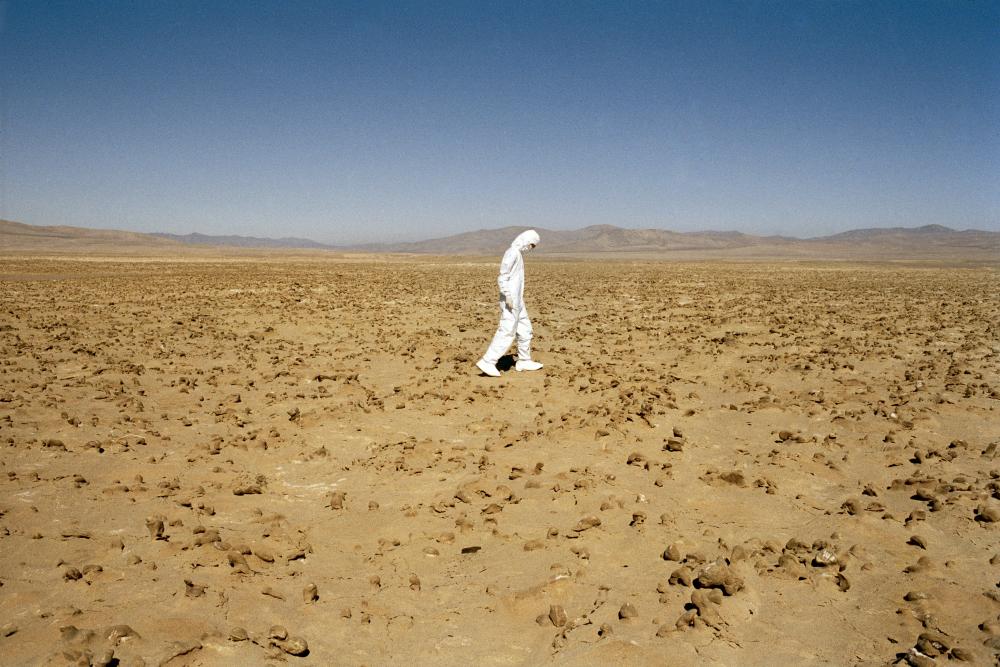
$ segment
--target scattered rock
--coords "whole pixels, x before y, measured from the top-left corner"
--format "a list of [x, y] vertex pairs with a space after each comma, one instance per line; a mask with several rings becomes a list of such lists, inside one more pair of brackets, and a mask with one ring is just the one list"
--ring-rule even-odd
[[618, 613], [619, 619], [626, 620], [632, 619], [638, 617], [638, 612], [635, 606], [631, 603], [626, 602], [622, 605]]
[[335, 491], [330, 494], [329, 499], [329, 508], [336, 510], [343, 510], [346, 499], [346, 493], [342, 491]]
[[586, 515], [578, 521], [573, 530], [577, 532], [581, 532], [601, 525], [601, 519], [594, 515]]
[[185, 588], [185, 596], [195, 598], [204, 596], [207, 586], [194, 584], [191, 580], [186, 579], [184, 580]]
[[696, 580], [697, 584], [704, 588], [720, 588], [728, 596], [733, 595], [744, 587], [744, 581], [728, 566], [717, 564], [711, 564], [700, 572]]
[[977, 507], [974, 516], [976, 521], [987, 523], [993, 523], [1000, 522], [1000, 508], [990, 505], [982, 504]]
[[274, 639], [273, 644], [286, 653], [291, 655], [300, 657], [308, 655], [309, 651], [308, 644], [304, 638], [293, 636], [280, 639]]

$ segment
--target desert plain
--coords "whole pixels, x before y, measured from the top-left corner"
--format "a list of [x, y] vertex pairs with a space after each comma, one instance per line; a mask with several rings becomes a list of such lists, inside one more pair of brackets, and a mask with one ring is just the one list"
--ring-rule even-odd
[[497, 327], [496, 258], [259, 255], [196, 257], [9, 257], [0, 264], [0, 660], [10, 665], [894, 665], [997, 664], [1000, 645], [1000, 291], [995, 266], [810, 262], [685, 262], [528, 259], [526, 301], [543, 370], [486, 378], [473, 367]]

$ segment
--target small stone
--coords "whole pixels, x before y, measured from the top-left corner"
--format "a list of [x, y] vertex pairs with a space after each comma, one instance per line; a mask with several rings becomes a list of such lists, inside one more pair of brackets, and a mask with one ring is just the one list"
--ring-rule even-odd
[[[679, 617], [675, 623], [675, 628], [679, 629], [693, 626], [698, 615], [697, 609], [688, 609]], [[657, 635], [661, 637], [666, 635], [669, 630], [665, 625], [658, 630]]]
[[563, 627], [566, 625], [568, 618], [564, 608], [560, 605], [551, 605], [549, 612], [548, 617], [553, 626], [558, 627]]
[[721, 594], [718, 590], [710, 592], [704, 589], [698, 589], [692, 592], [691, 598], [691, 602], [698, 611], [698, 615], [708, 626], [718, 629], [723, 623], [723, 619], [716, 608], [721, 601]]
[[261, 594], [269, 596], [281, 600], [285, 600], [285, 596], [279, 591], [269, 586], [267, 586], [262, 589]]
[[850, 515], [858, 515], [862, 510], [862, 506], [860, 500], [853, 498], [845, 500], [842, 504], [840, 508]]
[[908, 539], [907, 544], [913, 545], [926, 550], [927, 548], [927, 544], [926, 539], [919, 535], [915, 534]]
[[158, 540], [164, 539], [164, 522], [162, 519], [155, 517], [150, 517], [146, 519], [145, 524], [149, 532], [151, 539]]
[[668, 580], [669, 583], [673, 585], [680, 584], [687, 586], [692, 586], [694, 579], [694, 572], [690, 567], [685, 565], [678, 568], [672, 572]]
[[663, 560], [679, 562], [683, 556], [680, 549], [679, 544], [675, 542], [666, 548], [662, 555]]
[[318, 590], [317, 586], [314, 584], [309, 584], [303, 588], [302, 595], [304, 603], [309, 603], [314, 602], [319, 599]]
[[232, 550], [227, 553], [227, 560], [229, 564], [235, 572], [243, 574], [250, 574], [251, 571], [244, 555], [238, 551]]
[[625, 620], [639, 617], [638, 616], [638, 612], [635, 606], [631, 603], [624, 603], [620, 609], [618, 615], [619, 619]]
[[702, 571], [697, 578], [697, 582], [704, 588], [721, 588], [727, 596], [732, 595], [740, 590], [744, 587], [744, 583], [742, 579], [731, 570], [728, 566], [716, 564], [711, 564]]
[[331, 492], [330, 496], [329, 507], [335, 510], [339, 510], [343, 509], [346, 498], [346, 493], [342, 491]]
[[904, 573], [918, 573], [926, 571], [932, 568], [933, 565], [931, 560], [926, 556], [921, 556], [918, 560], [916, 564], [911, 565], [904, 568]]
[[976, 510], [975, 516], [975, 520], [980, 522], [991, 523], [1000, 522], [1000, 509], [994, 506], [990, 506], [982, 503]]
[[679, 452], [683, 450], [685, 444], [683, 439], [678, 438], [674, 437], [670, 437], [665, 440], [663, 448], [664, 451], [675, 452]]
[[633, 452], [628, 456], [627, 461], [627, 465], [635, 465], [642, 466], [647, 463], [646, 457], [639, 452]]
[[305, 639], [300, 637], [293, 636], [285, 639], [274, 642], [276, 646], [286, 653], [296, 656], [305, 656], [309, 653], [308, 645]]
[[950, 648], [949, 641], [943, 634], [932, 631], [926, 631], [919, 635], [915, 648], [925, 655], [932, 657], [936, 657], [947, 653]]
[[204, 596], [207, 586], [195, 584], [191, 581], [186, 579], [184, 580], [185, 588], [185, 596], [195, 598]]
[[911, 667], [935, 667], [938, 663], [932, 658], [920, 652], [914, 648], [910, 648], [906, 655], [906, 660]]
[[812, 562], [814, 566], [821, 567], [827, 567], [835, 565], [838, 563], [837, 555], [828, 549], [823, 549], [820, 553], [815, 556]]
[[252, 551], [255, 556], [264, 562], [273, 563], [275, 559], [275, 557], [272, 551], [266, 548], [262, 547], [254, 547]]
[[107, 667], [113, 664], [118, 664], [118, 660], [115, 660], [114, 650], [110, 648], [105, 648], [105, 649], [95, 654], [91, 661], [91, 667]]
[[959, 661], [972, 662], [975, 660], [975, 656], [969, 651], [960, 647], [953, 647], [949, 653], [950, 657]]
[[243, 628], [237, 626], [230, 629], [229, 634], [229, 640], [234, 642], [245, 641], [248, 639], [248, 635], [247, 631]]
[[578, 523], [574, 526], [573, 530], [577, 532], [581, 532], [600, 525], [602, 520], [594, 515], [586, 515], [578, 521]]
[[262, 485], [254, 481], [239, 482], [232, 490], [233, 495], [239, 496], [252, 495], [258, 495], [263, 493]]
[[128, 625], [121, 624], [108, 627], [106, 633], [106, 639], [114, 645], [118, 644], [124, 639], [137, 639], [141, 638], [137, 632]]

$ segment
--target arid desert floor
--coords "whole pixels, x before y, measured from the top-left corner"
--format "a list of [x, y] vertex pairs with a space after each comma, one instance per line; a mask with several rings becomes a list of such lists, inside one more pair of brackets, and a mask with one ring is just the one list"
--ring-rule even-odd
[[890, 665], [999, 664], [1000, 620], [1000, 283], [995, 268], [828, 264], [527, 261], [527, 297], [541, 371], [483, 378], [474, 366], [497, 326], [497, 260], [261, 258], [4, 259], [0, 266], [0, 662], [10, 665]]

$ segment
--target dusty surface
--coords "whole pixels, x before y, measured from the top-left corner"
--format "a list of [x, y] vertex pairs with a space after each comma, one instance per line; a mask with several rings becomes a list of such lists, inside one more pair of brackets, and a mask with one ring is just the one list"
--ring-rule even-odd
[[495, 329], [494, 262], [194, 261], [90, 262], [11, 259], [0, 264], [0, 650], [3, 664], [233, 665], [290, 663], [307, 665], [734, 664], [996, 664], [1000, 641], [1000, 411], [1000, 292], [995, 271], [831, 266], [528, 262], [528, 297], [543, 371], [484, 378], [472, 366]]

